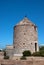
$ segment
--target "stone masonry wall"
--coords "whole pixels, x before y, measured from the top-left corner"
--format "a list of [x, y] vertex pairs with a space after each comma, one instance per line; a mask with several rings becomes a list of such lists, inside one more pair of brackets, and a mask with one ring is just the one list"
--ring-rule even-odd
[[35, 43], [37, 43], [37, 52], [38, 50], [38, 43], [37, 36], [37, 32], [34, 26], [30, 25], [26, 24], [28, 25], [19, 25], [14, 28], [14, 49], [16, 54], [20, 54], [25, 50], [30, 50], [32, 53], [35, 52]]

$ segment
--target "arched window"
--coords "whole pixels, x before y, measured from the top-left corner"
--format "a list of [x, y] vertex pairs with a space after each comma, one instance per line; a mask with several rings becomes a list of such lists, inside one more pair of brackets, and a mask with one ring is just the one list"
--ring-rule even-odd
[[22, 44], [25, 45], [25, 43]]
[[34, 26], [35, 32], [37, 30], [36, 26]]
[[37, 50], [37, 43], [35, 43], [35, 53]]

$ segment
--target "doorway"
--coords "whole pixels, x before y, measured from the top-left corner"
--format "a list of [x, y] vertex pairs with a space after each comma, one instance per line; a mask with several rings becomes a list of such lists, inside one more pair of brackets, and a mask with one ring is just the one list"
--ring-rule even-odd
[[35, 43], [35, 53], [37, 50], [37, 43]]

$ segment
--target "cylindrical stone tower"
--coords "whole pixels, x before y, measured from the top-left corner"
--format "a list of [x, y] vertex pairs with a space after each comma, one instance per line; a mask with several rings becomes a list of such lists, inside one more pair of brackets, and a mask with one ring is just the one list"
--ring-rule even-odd
[[14, 34], [13, 43], [14, 51], [14, 55], [16, 55], [21, 56], [23, 51], [28, 50], [32, 51], [30, 52], [32, 53], [36, 51], [39, 51], [38, 42], [37, 38], [38, 40], [37, 32], [37, 27], [35, 26], [36, 25], [31, 22], [26, 18], [24, 18], [21, 22], [14, 27]]

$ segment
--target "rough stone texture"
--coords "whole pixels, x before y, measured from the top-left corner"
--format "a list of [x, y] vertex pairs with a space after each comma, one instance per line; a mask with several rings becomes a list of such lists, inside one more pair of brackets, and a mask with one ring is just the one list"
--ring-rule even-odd
[[6, 48], [6, 52], [7, 56], [11, 57], [13, 54], [13, 46], [9, 45], [7, 45]]
[[[14, 27], [14, 35], [12, 36], [14, 36], [13, 40], [14, 38], [13, 42], [14, 50], [14, 54], [23, 54], [21, 53], [25, 50], [30, 50], [32, 53], [36, 51], [39, 51], [38, 42], [37, 38], [38, 40], [37, 32], [37, 27], [35, 26], [36, 25], [31, 22], [26, 18], [24, 18], [21, 22]], [[36, 47], [37, 47], [35, 51], [35, 44], [36, 42]]]
[[3, 59], [4, 57], [4, 52], [0, 52], [0, 59]]
[[[35, 25], [36, 24], [34, 24], [26, 18], [25, 18], [21, 21], [19, 22], [21, 23], [19, 23], [15, 26], [14, 27], [13, 40], [13, 46], [10, 46], [10, 45], [6, 47], [6, 51], [7, 55], [12, 56], [10, 57], [15, 56], [22, 56], [22, 52], [26, 50], [30, 50], [31, 52], [32, 53], [36, 51], [39, 51], [38, 42], [37, 28]], [[35, 45], [36, 42], [36, 47]]]
[[4, 56], [4, 52], [0, 52], [0, 56]]
[[0, 65], [44, 65], [44, 58], [36, 57], [35, 58], [33, 57], [28, 60], [0, 60]]

